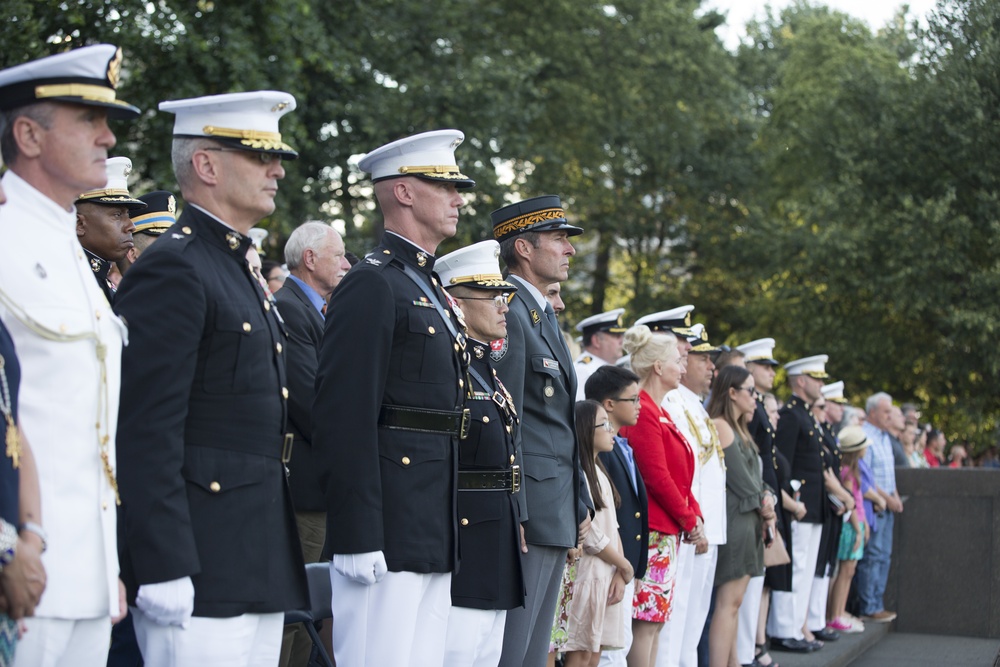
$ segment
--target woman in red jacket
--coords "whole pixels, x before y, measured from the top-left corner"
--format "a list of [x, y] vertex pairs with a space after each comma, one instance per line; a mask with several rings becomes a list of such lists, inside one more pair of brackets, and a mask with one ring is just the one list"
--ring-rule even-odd
[[649, 525], [648, 565], [646, 575], [637, 581], [633, 601], [633, 642], [628, 657], [628, 667], [650, 667], [656, 663], [657, 639], [662, 625], [669, 619], [672, 605], [677, 553], [679, 540], [698, 541], [703, 533], [701, 511], [691, 489], [695, 465], [692, 449], [661, 404], [667, 392], [678, 387], [683, 370], [675, 336], [669, 334], [653, 333], [644, 325], [636, 325], [625, 333], [624, 348], [631, 356], [631, 368], [640, 378], [640, 410], [637, 425], [624, 428], [621, 433], [633, 448], [637, 465], [647, 488]]

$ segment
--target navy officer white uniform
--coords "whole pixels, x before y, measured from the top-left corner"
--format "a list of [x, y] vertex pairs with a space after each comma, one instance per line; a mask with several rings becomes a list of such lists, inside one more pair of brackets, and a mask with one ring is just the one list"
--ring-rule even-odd
[[90, 190], [82, 194], [76, 202], [76, 231], [96, 280], [109, 302], [113, 304], [116, 288], [107, 277], [112, 264], [124, 260], [128, 252], [133, 246], [133, 234], [135, 227], [130, 217], [133, 212], [143, 211], [148, 207], [145, 202], [131, 196], [128, 189], [128, 177], [132, 172], [132, 162], [128, 157], [111, 157], [106, 160], [107, 183], [104, 187]]
[[31, 439], [37, 465], [48, 548], [42, 559], [48, 578], [46, 591], [18, 647], [15, 665], [103, 666], [107, 658], [110, 619], [121, 615], [116, 543], [116, 432], [120, 383], [121, 350], [127, 333], [98, 287], [76, 237], [74, 202], [82, 192], [106, 185], [105, 158], [116, 142], [106, 119], [137, 117], [139, 110], [115, 97], [122, 52], [113, 45], [102, 44], [74, 50], [0, 71], [0, 122], [4, 162], [10, 167], [1, 181], [8, 200], [0, 215], [0, 315], [14, 342], [21, 363], [20, 422]]
[[274, 199], [283, 172], [282, 159], [297, 157], [278, 132], [279, 118], [296, 107], [293, 95], [278, 91], [255, 91], [162, 102], [159, 109], [175, 114], [172, 151], [175, 175], [187, 205], [175, 225], [158, 239], [126, 273], [116, 297], [116, 307], [131, 327], [134, 344], [124, 355], [119, 445], [123, 516], [119, 549], [138, 642], [148, 666], [223, 665], [245, 667], [277, 664], [285, 611], [308, 605], [304, 569], [284, 467], [291, 438], [286, 432], [288, 394], [285, 367], [286, 338], [278, 312], [248, 266], [249, 231], [275, 208]]
[[359, 166], [371, 174], [386, 229], [380, 244], [346, 275], [331, 297], [319, 357], [313, 413], [313, 446], [327, 498], [327, 551], [332, 552], [333, 638], [337, 663], [353, 666], [433, 666], [442, 664], [450, 601], [451, 573], [457, 569], [458, 521], [456, 510], [458, 443], [469, 427], [466, 403], [468, 355], [464, 332], [433, 270], [437, 245], [456, 233], [462, 198], [459, 190], [475, 184], [458, 170], [454, 152], [465, 136], [457, 130], [437, 130], [394, 141], [365, 155]]
[[584, 388], [586, 381], [595, 370], [603, 365], [614, 364], [621, 357], [625, 328], [623, 324], [624, 307], [584, 318], [575, 326], [576, 330], [581, 333], [583, 350], [574, 363], [577, 380], [577, 391], [576, 400], [585, 400]]
[[527, 519], [523, 523], [529, 550], [524, 559], [527, 594], [525, 607], [508, 612], [501, 666], [544, 666], [567, 548], [576, 547], [588, 530], [592, 505], [580, 466], [575, 434], [574, 407], [577, 390], [571, 357], [556, 322], [554, 310], [544, 297], [550, 283], [565, 281], [568, 276], [569, 258], [576, 252], [568, 239], [584, 230], [569, 224], [559, 196], [545, 195], [506, 206], [493, 212], [494, 237], [501, 243], [501, 254], [509, 272], [508, 280], [518, 287], [507, 316], [508, 336], [494, 353], [497, 372], [510, 391], [521, 419], [519, 446], [523, 455]]
[[[683, 542], [678, 549], [678, 562], [672, 615], [661, 632], [661, 647], [657, 655], [657, 665], [697, 667], [698, 646], [710, 608], [719, 546], [727, 542], [726, 481], [724, 455], [716, 428], [702, 403], [710, 391], [715, 369], [711, 356], [721, 349], [710, 343], [704, 324], [692, 324], [686, 370], [677, 389], [666, 394], [663, 406], [693, 449], [695, 462], [692, 491], [701, 508], [704, 525], [704, 538], [698, 543]], [[665, 646], [663, 631], [668, 633]]]
[[807, 619], [808, 607], [820, 546], [823, 524], [830, 510], [823, 475], [824, 463], [822, 430], [811, 412], [811, 405], [820, 398], [824, 379], [828, 377], [825, 371], [828, 355], [816, 355], [786, 363], [784, 368], [788, 376], [793, 395], [781, 409], [775, 437], [775, 447], [789, 461], [792, 479], [803, 481], [799, 493], [807, 511], [802, 518], [791, 522], [791, 543], [792, 571], [790, 592], [774, 591], [767, 628], [774, 649], [804, 652], [818, 649], [823, 645], [805, 639], [803, 629]]
[[489, 239], [455, 251], [436, 260], [435, 269], [444, 287], [460, 306], [468, 332], [470, 355], [468, 404], [471, 419], [468, 437], [459, 442], [459, 486], [458, 503], [461, 570], [452, 576], [452, 608], [449, 616], [445, 663], [448, 667], [495, 667], [500, 659], [507, 610], [524, 605], [524, 585], [521, 568], [520, 511], [518, 500], [522, 495], [519, 457], [514, 444], [516, 420], [512, 398], [492, 367], [490, 342], [506, 337], [508, 302], [518, 287], [503, 279], [499, 266], [499, 243]]

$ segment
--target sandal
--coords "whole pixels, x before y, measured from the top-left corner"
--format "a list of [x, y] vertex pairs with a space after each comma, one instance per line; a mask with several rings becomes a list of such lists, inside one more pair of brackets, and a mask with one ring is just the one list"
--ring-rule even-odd
[[[780, 667], [780, 665], [774, 661], [768, 652], [768, 643], [762, 644], [755, 644], [755, 651], [754, 662], [761, 667]], [[761, 658], [766, 658], [766, 662], [762, 661]]]

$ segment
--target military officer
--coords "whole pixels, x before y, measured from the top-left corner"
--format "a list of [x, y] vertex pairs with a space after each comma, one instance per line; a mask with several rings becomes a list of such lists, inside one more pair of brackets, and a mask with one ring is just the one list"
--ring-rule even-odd
[[176, 198], [172, 192], [163, 190], [155, 190], [137, 198], [148, 206], [141, 211], [130, 215], [131, 220], [135, 227], [132, 234], [133, 245], [129, 249], [124, 258], [117, 263], [122, 276], [146, 249], [168, 229], [176, 223]]
[[602, 365], [613, 364], [621, 357], [625, 328], [622, 321], [624, 309], [620, 308], [585, 318], [576, 325], [576, 330], [581, 333], [583, 350], [574, 363], [577, 379], [577, 393], [576, 400], [585, 400], [584, 389], [586, 381], [593, 372]]
[[635, 323], [636, 325], [643, 324], [650, 328], [654, 332], [672, 333], [677, 339], [682, 368], [686, 368], [688, 353], [692, 346], [690, 339], [693, 334], [691, 314], [695, 307], [691, 304], [683, 306], [649, 314], [639, 318]]
[[768, 623], [768, 634], [772, 636], [771, 648], [796, 652], [809, 652], [823, 647], [819, 642], [805, 640], [803, 633], [819, 550], [823, 523], [829, 510], [824, 485], [824, 471], [822, 432], [810, 412], [811, 405], [821, 397], [827, 355], [816, 355], [786, 363], [783, 369], [787, 372], [793, 396], [781, 410], [775, 437], [775, 446], [790, 463], [792, 479], [801, 481], [800, 494], [807, 511], [802, 518], [791, 522], [792, 592], [774, 591]]
[[821, 396], [812, 406], [813, 417], [822, 431], [825, 490], [840, 501], [840, 508], [826, 512], [814, 581], [810, 596], [807, 629], [814, 638], [824, 642], [837, 640], [839, 636], [835, 629], [827, 627], [827, 604], [831, 576], [836, 567], [844, 511], [854, 511], [854, 497], [840, 482], [841, 460], [842, 456], [837, 439], [828, 420], [831, 405], [839, 406], [830, 396], [837, 396], [843, 402], [843, 381], [824, 385], [821, 389]]
[[106, 160], [107, 182], [105, 187], [90, 190], [80, 195], [76, 202], [76, 232], [98, 284], [110, 303], [114, 301], [115, 286], [108, 280], [108, 273], [114, 264], [124, 259], [133, 245], [133, 234], [135, 227], [130, 217], [132, 212], [145, 210], [147, 206], [143, 201], [132, 197], [128, 190], [127, 179], [132, 170], [131, 160], [126, 157], [113, 157]]
[[490, 341], [505, 338], [507, 331], [505, 314], [509, 309], [508, 302], [518, 287], [503, 279], [499, 266], [499, 243], [490, 239], [450, 253], [435, 261], [435, 269], [449, 294], [457, 301], [467, 326], [471, 362], [468, 403], [471, 418], [468, 438], [459, 442], [459, 486], [458, 503], [461, 569], [451, 580], [452, 609], [449, 616], [445, 664], [456, 667], [474, 665], [494, 667], [499, 661], [507, 610], [524, 605], [524, 584], [521, 572], [520, 509], [516, 498], [522, 494], [519, 459], [514, 444], [515, 414], [512, 399], [492, 367]]
[[107, 181], [105, 160], [116, 139], [107, 124], [107, 118], [134, 118], [140, 111], [115, 96], [122, 55], [114, 45], [101, 44], [65, 52], [0, 71], [0, 131], [4, 162], [10, 167], [1, 182], [8, 199], [0, 218], [0, 315], [14, 342], [21, 363], [20, 421], [31, 438], [39, 475], [47, 548], [42, 560], [48, 576], [47, 589], [18, 648], [17, 665], [105, 665], [111, 618], [123, 616], [118, 579], [119, 567], [115, 543], [117, 486], [115, 445], [120, 381], [120, 361], [125, 329], [98, 288], [75, 234], [75, 201], [81, 192], [104, 186]]
[[[133, 244], [122, 259], [115, 263], [123, 276], [147, 247], [176, 222], [176, 199], [170, 191], [157, 190], [138, 197], [147, 207], [140, 212], [130, 213], [130, 219], [135, 228], [132, 233]], [[112, 634], [107, 667], [133, 667], [141, 663], [141, 655], [135, 635], [132, 616], [130, 614], [112, 629]]]
[[507, 317], [508, 335], [493, 355], [498, 373], [511, 392], [521, 425], [519, 445], [524, 457], [527, 518], [523, 523], [529, 549], [524, 560], [527, 588], [526, 607], [508, 612], [501, 665], [545, 665], [552, 622], [567, 548], [575, 547], [589, 528], [591, 503], [580, 467], [575, 435], [574, 407], [577, 390], [572, 359], [560, 333], [553, 308], [544, 296], [549, 284], [567, 280], [570, 257], [576, 253], [569, 239], [584, 230], [569, 224], [559, 196], [547, 195], [529, 199], [492, 211], [493, 230], [512, 283], [518, 287]]
[[359, 165], [371, 175], [386, 229], [380, 244], [345, 276], [330, 301], [319, 357], [313, 413], [313, 449], [319, 456], [327, 503], [327, 545], [332, 554], [334, 648], [338, 661], [348, 665], [438, 665], [442, 664], [450, 601], [451, 574], [457, 567], [458, 518], [456, 513], [458, 440], [468, 433], [470, 415], [465, 409], [468, 357], [466, 338], [433, 270], [437, 245], [456, 233], [462, 190], [475, 185], [456, 165], [454, 152], [465, 136], [457, 130], [437, 130], [401, 139], [369, 152]]
[[697, 542], [684, 542], [679, 548], [673, 611], [660, 635], [661, 647], [657, 656], [657, 664], [690, 667], [698, 667], [698, 647], [710, 608], [719, 545], [725, 544], [727, 539], [726, 480], [724, 457], [717, 430], [705, 409], [703, 402], [711, 387], [715, 369], [711, 356], [721, 349], [710, 343], [704, 324], [692, 325], [687, 341], [691, 345], [687, 359], [687, 368], [677, 389], [667, 392], [663, 405], [693, 450], [695, 464], [692, 491], [701, 509], [704, 523], [704, 537]]
[[175, 174], [187, 205], [179, 219], [128, 272], [117, 295], [116, 306], [129, 323], [133, 343], [125, 352], [119, 443], [124, 521], [119, 548], [137, 637], [147, 665], [276, 665], [285, 611], [308, 605], [304, 569], [285, 472], [291, 438], [287, 433], [286, 339], [280, 317], [247, 264], [251, 228], [273, 211], [278, 181], [285, 175], [282, 160], [297, 157], [278, 132], [278, 119], [295, 108], [294, 96], [280, 91], [255, 91], [162, 102], [159, 109], [175, 114], [172, 153]]

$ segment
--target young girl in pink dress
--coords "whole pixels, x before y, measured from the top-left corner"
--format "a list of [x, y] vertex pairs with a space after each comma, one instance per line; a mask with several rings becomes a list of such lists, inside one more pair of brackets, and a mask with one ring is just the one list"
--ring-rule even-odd
[[849, 590], [858, 562], [863, 557], [864, 545], [871, 536], [865, 513], [862, 484], [858, 461], [863, 456], [868, 444], [867, 438], [859, 426], [848, 426], [841, 430], [838, 436], [842, 457], [841, 479], [844, 487], [852, 493], [855, 501], [855, 509], [851, 514], [849, 522], [844, 523], [838, 550], [839, 569], [832, 587], [831, 619], [829, 626], [839, 631], [847, 633], [863, 631], [864, 627], [860, 620], [847, 615], [846, 604]]

